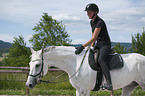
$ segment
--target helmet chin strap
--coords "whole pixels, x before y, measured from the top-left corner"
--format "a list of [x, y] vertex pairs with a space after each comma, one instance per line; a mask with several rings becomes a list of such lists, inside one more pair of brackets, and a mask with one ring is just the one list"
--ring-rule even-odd
[[94, 13], [92, 17], [90, 18], [93, 19], [96, 14]]

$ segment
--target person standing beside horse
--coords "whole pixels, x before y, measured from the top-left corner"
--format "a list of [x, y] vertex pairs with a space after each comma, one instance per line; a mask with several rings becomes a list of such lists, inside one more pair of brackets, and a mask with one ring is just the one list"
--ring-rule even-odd
[[111, 48], [111, 42], [108, 32], [105, 22], [98, 16], [99, 10], [98, 6], [96, 4], [92, 3], [91, 3], [86, 6], [85, 11], [87, 11], [87, 16], [88, 14], [89, 19], [91, 19], [90, 23], [92, 30], [92, 38], [87, 42], [83, 45], [76, 48], [75, 55], [76, 53], [76, 55], [81, 53], [84, 48], [91, 44], [92, 47], [96, 47], [99, 48], [99, 55], [98, 62], [106, 79], [107, 84], [104, 85], [104, 89], [105, 88], [109, 90], [113, 90], [113, 89], [110, 73], [109, 68], [108, 68], [106, 60]]

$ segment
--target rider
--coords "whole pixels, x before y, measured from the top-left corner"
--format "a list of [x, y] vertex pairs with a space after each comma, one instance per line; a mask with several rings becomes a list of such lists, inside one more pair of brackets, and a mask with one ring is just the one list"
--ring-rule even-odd
[[97, 46], [99, 49], [99, 56], [98, 61], [102, 70], [103, 73], [106, 79], [107, 84], [104, 85], [105, 88], [109, 90], [113, 90], [113, 89], [110, 73], [109, 69], [107, 65], [107, 62], [104, 60], [106, 60], [111, 48], [111, 43], [109, 35], [107, 29], [105, 22], [98, 16], [99, 10], [98, 6], [96, 4], [92, 3], [91, 3], [86, 6], [85, 11], [87, 11], [87, 16], [88, 14], [89, 19], [91, 19], [90, 23], [92, 30], [92, 37], [88, 42], [83, 45], [76, 48], [75, 54], [80, 54], [85, 47], [91, 44], [92, 48], [93, 47]]

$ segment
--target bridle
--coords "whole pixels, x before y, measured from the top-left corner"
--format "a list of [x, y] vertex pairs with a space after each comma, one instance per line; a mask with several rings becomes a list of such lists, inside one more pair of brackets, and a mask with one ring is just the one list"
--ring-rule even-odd
[[43, 77], [44, 73], [43, 68], [44, 64], [43, 53], [44, 48], [42, 48], [42, 57], [43, 58], [34, 60], [31, 62], [40, 61], [41, 59], [41, 66], [42, 64], [40, 72], [38, 74], [32, 75], [34, 74], [29, 74], [29, 76], [34, 77], [35, 77], [39, 76], [40, 77], [38, 78]]
[[[54, 80], [65, 74], [65, 72], [57, 76], [50, 80], [45, 81], [43, 80], [38, 80], [39, 83], [43, 82], [48, 83], [60, 83], [68, 81], [70, 79], [78, 73], [83, 63], [87, 53], [90, 48], [90, 46], [89, 46], [86, 51], [83, 58], [79, 68], [78, 69], [74, 74], [67, 79], [59, 82], [51, 82]], [[44, 61], [43, 56], [43, 52], [44, 48], [42, 48], [42, 66], [40, 72], [39, 73], [35, 75], [29, 74], [29, 76], [33, 77], [37, 77], [38, 76], [40, 77], [38, 78], [43, 77], [44, 72], [43, 71], [44, 62], [43, 61]], [[31, 61], [33, 62], [37, 61], [41, 60], [41, 59], [37, 59], [35, 60]], [[40, 76], [39, 76], [39, 75], [40, 75]]]

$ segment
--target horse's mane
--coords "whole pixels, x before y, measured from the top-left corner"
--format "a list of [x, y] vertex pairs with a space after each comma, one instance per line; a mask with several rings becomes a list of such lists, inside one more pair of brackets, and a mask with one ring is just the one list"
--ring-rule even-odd
[[75, 47], [71, 46], [50, 46], [46, 48], [45, 47], [44, 51], [47, 52], [53, 51], [53, 49], [56, 51], [61, 51], [74, 52], [75, 51]]
[[[74, 54], [75, 56], [75, 50], [76, 50], [74, 46], [50, 46], [44, 49], [44, 50], [46, 53], [49, 52], [47, 53], [52, 52], [64, 52], [64, 53], [68, 52], [70, 54]], [[81, 52], [81, 54], [76, 55], [78, 56], [83, 56], [87, 49], [87, 47]]]

